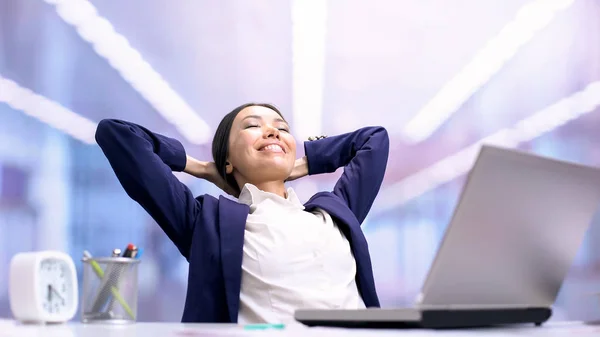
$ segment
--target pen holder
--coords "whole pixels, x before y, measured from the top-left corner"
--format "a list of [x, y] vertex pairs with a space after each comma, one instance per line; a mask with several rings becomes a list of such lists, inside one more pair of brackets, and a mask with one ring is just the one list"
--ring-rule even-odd
[[95, 322], [119, 324], [124, 323], [132, 323], [136, 321], [138, 292], [138, 267], [141, 260], [122, 257], [108, 257], [104, 258], [83, 258], [83, 279], [81, 317], [83, 323], [91, 323]]

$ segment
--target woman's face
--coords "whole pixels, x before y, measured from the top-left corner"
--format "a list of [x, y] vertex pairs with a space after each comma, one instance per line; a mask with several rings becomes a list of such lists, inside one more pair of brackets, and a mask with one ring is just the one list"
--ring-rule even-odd
[[243, 181], [254, 184], [278, 180], [286, 180], [292, 172], [296, 157], [296, 143], [294, 138], [290, 133], [289, 126], [278, 113], [271, 109], [261, 106], [251, 106], [242, 110], [236, 117], [233, 123], [229, 139], [229, 152], [228, 161], [231, 165], [227, 167], [227, 173], [233, 173], [239, 183]]

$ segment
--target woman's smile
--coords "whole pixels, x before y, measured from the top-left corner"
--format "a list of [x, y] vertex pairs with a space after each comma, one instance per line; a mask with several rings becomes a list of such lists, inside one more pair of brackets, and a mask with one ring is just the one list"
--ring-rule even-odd
[[277, 144], [269, 144], [265, 146], [264, 146], [259, 149], [260, 152], [265, 152], [278, 153], [285, 154], [286, 152], [281, 145]]

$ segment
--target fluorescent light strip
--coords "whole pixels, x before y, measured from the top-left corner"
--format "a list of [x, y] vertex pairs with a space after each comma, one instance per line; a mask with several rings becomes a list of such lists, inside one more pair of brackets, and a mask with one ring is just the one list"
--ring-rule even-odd
[[497, 36], [488, 41], [485, 47], [478, 52], [472, 61], [468, 64], [435, 95], [406, 125], [403, 129], [402, 134], [408, 142], [417, 143], [426, 139], [431, 135], [477, 91], [491, 79], [517, 52], [520, 48], [533, 38], [536, 33], [548, 25], [558, 12], [567, 9], [575, 0], [538, 0], [527, 4], [519, 10], [515, 18], [503, 28]]
[[521, 143], [529, 141], [587, 113], [594, 111], [600, 104], [600, 80], [590, 84], [583, 90], [563, 99], [525, 119], [520, 121], [510, 128], [503, 129], [487, 137], [482, 139], [460, 151], [443, 159], [431, 166], [387, 187], [381, 192], [376, 213], [389, 210], [408, 202], [441, 185], [449, 182], [468, 172], [471, 168], [482, 144], [491, 144], [506, 147], [514, 147]]
[[0, 102], [4, 102], [14, 109], [19, 110], [30, 116], [35, 118], [87, 144], [95, 144], [95, 131], [98, 124], [81, 116], [57, 103], [26, 88], [20, 86], [13, 81], [0, 76]]
[[293, 111], [294, 133], [301, 138], [320, 135], [322, 131], [322, 113], [325, 54], [327, 11], [327, 1], [319, 0], [292, 0], [292, 33], [293, 101]]
[[48, 3], [55, 5], [58, 15], [66, 22], [75, 27], [79, 35], [91, 44], [96, 52], [108, 61], [132, 87], [136, 90], [170, 123], [174, 125], [181, 134], [190, 142], [196, 144], [204, 144], [210, 141], [212, 134], [209, 126], [169, 85], [142, 57], [140, 53], [131, 46], [126, 38], [116, 32], [110, 22], [98, 14], [96, 8], [87, 0], [44, 0]]

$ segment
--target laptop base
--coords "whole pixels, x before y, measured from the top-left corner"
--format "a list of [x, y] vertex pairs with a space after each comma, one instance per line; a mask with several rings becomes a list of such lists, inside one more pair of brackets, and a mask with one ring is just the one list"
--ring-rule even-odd
[[421, 310], [421, 319], [417, 321], [408, 321], [398, 320], [390, 321], [362, 320], [358, 319], [348, 320], [337, 320], [297, 319], [302, 323], [308, 326], [319, 326], [353, 328], [384, 329], [413, 329], [417, 328], [436, 329], [477, 328], [504, 325], [524, 324], [531, 323], [539, 326], [545, 322], [551, 317], [552, 311], [550, 308], [525, 308], [523, 309], [485, 309], [463, 310]]

